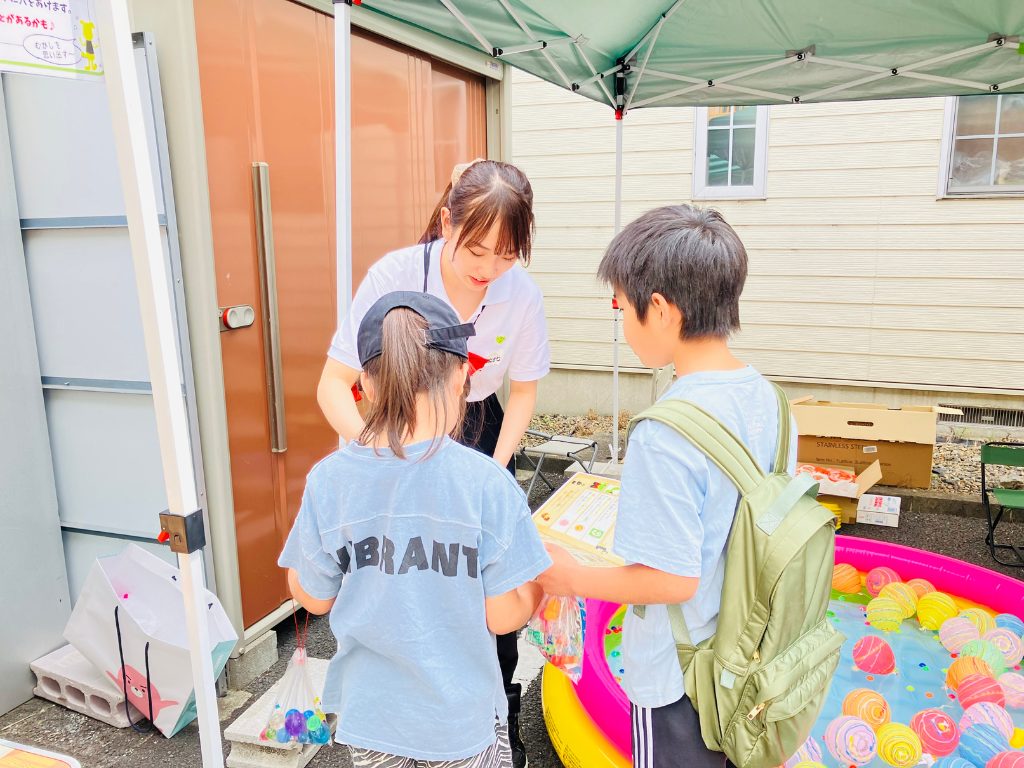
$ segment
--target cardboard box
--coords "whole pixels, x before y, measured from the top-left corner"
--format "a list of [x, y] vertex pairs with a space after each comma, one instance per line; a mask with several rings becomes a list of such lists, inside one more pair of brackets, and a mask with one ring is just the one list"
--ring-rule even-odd
[[857, 509], [857, 522], [890, 527], [898, 527], [900, 517], [901, 499], [897, 497], [885, 496], [870, 494], [864, 494], [859, 501]]
[[877, 460], [882, 470], [881, 484], [898, 487], [926, 488], [930, 486], [938, 413], [960, 413], [954, 409], [914, 406], [899, 408], [889, 408], [880, 404], [818, 401], [808, 398], [795, 402], [792, 409], [798, 426], [798, 462], [829, 466], [850, 466], [861, 473]]
[[842, 524], [857, 523], [857, 510], [859, 501], [864, 494], [881, 479], [881, 468], [878, 461], [874, 461], [858, 475], [852, 467], [829, 467], [803, 462], [798, 462], [795, 474], [809, 474], [819, 482], [818, 498], [821, 502], [838, 509], [838, 515]]

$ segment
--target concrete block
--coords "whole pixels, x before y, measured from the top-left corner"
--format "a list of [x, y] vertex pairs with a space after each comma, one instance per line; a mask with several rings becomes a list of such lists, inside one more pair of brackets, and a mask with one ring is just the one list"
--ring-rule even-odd
[[268, 670], [279, 660], [276, 631], [270, 630], [251, 642], [245, 645], [239, 656], [229, 659], [226, 666], [227, 684], [228, 689], [242, 690], [248, 687], [251, 682]]
[[37, 684], [33, 690], [35, 695], [118, 728], [124, 728], [130, 724], [125, 711], [123, 693], [103, 673], [98, 670], [73, 646], [67, 645], [31, 663], [30, 667], [37, 679]]
[[[281, 745], [260, 741], [259, 734], [266, 726], [266, 722], [273, 708], [280, 682], [278, 681], [233, 722], [224, 732], [225, 739], [230, 742], [231, 750], [226, 761], [227, 768], [304, 768], [322, 746], [332, 745], [296, 744]], [[323, 691], [329, 661], [308, 657], [307, 665], [313, 691]], [[336, 715], [328, 714], [328, 723], [333, 737], [337, 724]]]

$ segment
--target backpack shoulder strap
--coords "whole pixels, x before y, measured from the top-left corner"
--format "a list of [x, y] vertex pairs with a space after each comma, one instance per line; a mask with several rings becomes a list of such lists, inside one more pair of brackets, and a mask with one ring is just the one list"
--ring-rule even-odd
[[669, 399], [657, 403], [633, 418], [629, 425], [629, 433], [643, 420], [657, 421], [672, 428], [692, 444], [723, 472], [743, 495], [750, 493], [762, 482], [765, 476], [746, 446], [714, 417], [693, 403], [677, 399]]
[[778, 402], [778, 435], [776, 455], [772, 467], [772, 473], [788, 473], [788, 463], [791, 441], [791, 423], [792, 419], [790, 403], [785, 393], [778, 385], [773, 383], [772, 385], [775, 390]]

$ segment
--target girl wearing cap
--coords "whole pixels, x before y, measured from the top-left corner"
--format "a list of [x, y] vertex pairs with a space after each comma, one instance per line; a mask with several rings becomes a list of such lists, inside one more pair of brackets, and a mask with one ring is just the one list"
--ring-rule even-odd
[[518, 484], [501, 466], [449, 438], [461, 426], [470, 368], [467, 340], [476, 332], [448, 303], [423, 291], [391, 292], [370, 304], [359, 325], [356, 346], [363, 388], [370, 403], [366, 421], [356, 438], [317, 464], [308, 476], [301, 507], [278, 564], [287, 568], [292, 595], [310, 612], [329, 615], [338, 650], [329, 667], [322, 697], [324, 711], [338, 713], [337, 740], [348, 745], [354, 768], [512, 768], [506, 696], [491, 634], [507, 633], [524, 625], [544, 594], [533, 580], [551, 564]]
[[[490, 456], [514, 473], [513, 455], [534, 413], [538, 380], [549, 372], [550, 356], [541, 292], [523, 268], [530, 260], [534, 224], [532, 187], [523, 173], [513, 165], [489, 160], [478, 160], [453, 170], [452, 181], [435, 209], [420, 244], [388, 254], [372, 266], [355, 295], [350, 312], [334, 336], [318, 389], [318, 402], [331, 425], [346, 441], [358, 437], [364, 426], [351, 392], [361, 368], [357, 355], [356, 330], [366, 311], [380, 296], [395, 290], [420, 291], [436, 296], [452, 307], [462, 322], [472, 323], [477, 331], [468, 344], [471, 373], [463, 442]], [[498, 638], [498, 652], [511, 710], [511, 735], [517, 768], [525, 764], [525, 754], [517, 732], [520, 686], [511, 682], [519, 654], [514, 633]], [[507, 374], [511, 383], [504, 413], [496, 394]]]

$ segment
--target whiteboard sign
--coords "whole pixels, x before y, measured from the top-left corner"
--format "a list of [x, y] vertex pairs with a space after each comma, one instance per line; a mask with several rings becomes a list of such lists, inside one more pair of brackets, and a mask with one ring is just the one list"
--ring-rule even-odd
[[89, 0], [0, 0], [0, 71], [78, 78], [100, 77], [103, 73], [101, 53]]

